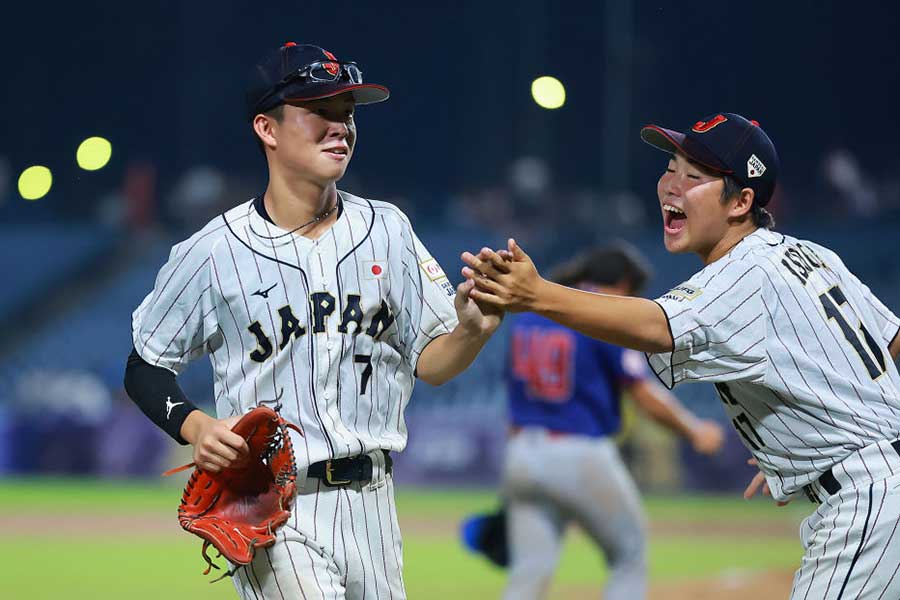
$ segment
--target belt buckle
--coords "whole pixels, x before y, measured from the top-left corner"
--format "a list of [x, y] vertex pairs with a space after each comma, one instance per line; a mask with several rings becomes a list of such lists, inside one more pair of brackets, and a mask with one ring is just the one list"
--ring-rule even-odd
[[325, 468], [325, 479], [328, 484], [332, 486], [336, 486], [345, 485], [352, 483], [352, 480], [338, 480], [334, 479], [333, 472], [333, 464], [331, 459], [326, 461]]

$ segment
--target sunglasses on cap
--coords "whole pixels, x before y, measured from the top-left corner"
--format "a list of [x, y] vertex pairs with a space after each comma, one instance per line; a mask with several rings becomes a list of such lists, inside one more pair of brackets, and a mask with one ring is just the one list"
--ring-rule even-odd
[[316, 61], [303, 66], [287, 74], [262, 97], [256, 103], [256, 108], [262, 105], [291, 84], [296, 82], [331, 83], [338, 81], [343, 77], [353, 84], [362, 84], [362, 72], [354, 62], [343, 62], [326, 60], [324, 61]]
[[352, 83], [357, 84], [362, 83], [362, 73], [355, 62], [321, 61], [317, 61], [306, 65], [288, 74], [279, 82], [278, 87], [285, 86], [295, 81], [300, 80], [315, 82], [335, 82], [343, 77]]

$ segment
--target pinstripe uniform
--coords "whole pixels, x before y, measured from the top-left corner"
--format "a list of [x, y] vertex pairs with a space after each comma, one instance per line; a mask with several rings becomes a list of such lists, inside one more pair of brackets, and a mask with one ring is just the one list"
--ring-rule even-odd
[[[404, 598], [400, 533], [395, 515], [392, 477], [386, 473], [384, 450], [402, 451], [408, 439], [403, 413], [413, 387], [417, 358], [432, 338], [451, 332], [458, 322], [453, 304], [455, 289], [415, 235], [407, 218], [395, 206], [339, 192], [340, 214], [333, 226], [316, 240], [284, 232], [262, 216], [255, 200], [239, 205], [214, 220], [189, 239], [175, 246], [153, 289], [133, 315], [133, 341], [143, 360], [178, 373], [191, 360], [208, 353], [213, 366], [216, 410], [220, 418], [241, 414], [263, 403], [280, 403], [282, 416], [302, 427], [306, 436], [293, 438], [299, 466], [298, 495], [291, 520], [279, 533], [280, 544], [257, 554], [255, 561], [233, 579], [242, 598]], [[305, 477], [305, 467], [318, 461], [368, 454], [373, 460], [373, 481], [328, 488], [318, 479]]]
[[887, 348], [898, 332], [900, 320], [826, 248], [761, 228], [745, 238], [727, 254], [657, 300], [667, 315], [674, 343], [674, 352], [649, 355], [650, 365], [668, 388], [683, 382], [713, 381], [737, 430], [758, 462], [775, 499], [786, 500], [804, 493], [820, 506], [801, 526], [805, 556], [795, 578], [792, 598], [900, 598], [900, 536], [894, 537], [900, 515], [900, 457], [891, 442], [900, 438], [900, 378]]

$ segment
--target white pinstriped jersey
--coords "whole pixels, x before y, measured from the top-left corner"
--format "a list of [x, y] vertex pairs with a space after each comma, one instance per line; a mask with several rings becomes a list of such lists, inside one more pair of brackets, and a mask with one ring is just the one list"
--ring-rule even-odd
[[760, 465], [775, 498], [784, 500], [854, 451], [878, 441], [900, 438], [900, 377], [887, 349], [900, 327], [900, 321], [845, 266], [835, 253], [819, 245], [762, 229], [746, 237], [727, 254], [657, 300], [668, 317], [675, 345], [674, 352], [649, 355], [650, 365], [668, 388], [682, 382], [714, 382], [736, 429]]
[[243, 413], [260, 404], [280, 402], [282, 417], [302, 426], [306, 436], [294, 444], [300, 464], [366, 453], [378, 449], [401, 451], [408, 438], [403, 414], [414, 384], [416, 361], [429, 341], [452, 330], [457, 322], [453, 299], [456, 290], [412, 230], [406, 215], [392, 205], [339, 192], [342, 210], [333, 226], [316, 240], [285, 232], [261, 216], [252, 200], [228, 211], [174, 248], [158, 276], [153, 290], [133, 314], [133, 345], [144, 360], [177, 373], [190, 361], [208, 352], [213, 366], [216, 409], [220, 418]]

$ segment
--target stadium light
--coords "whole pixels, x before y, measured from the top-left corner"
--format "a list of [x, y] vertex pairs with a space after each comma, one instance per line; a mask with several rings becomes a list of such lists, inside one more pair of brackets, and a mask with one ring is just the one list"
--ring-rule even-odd
[[52, 173], [47, 167], [39, 165], [35, 165], [27, 168], [20, 175], [18, 181], [18, 189], [21, 196], [27, 200], [36, 200], [45, 196], [49, 191], [52, 185]]
[[543, 108], [548, 109], [557, 109], [564, 105], [566, 98], [566, 94], [565, 89], [561, 81], [551, 76], [541, 76], [534, 80], [531, 86], [531, 90], [534, 101]]
[[111, 157], [111, 144], [107, 139], [95, 136], [85, 139], [79, 146], [76, 153], [76, 159], [78, 164], [82, 169], [90, 171], [98, 170], [104, 167], [109, 161]]

